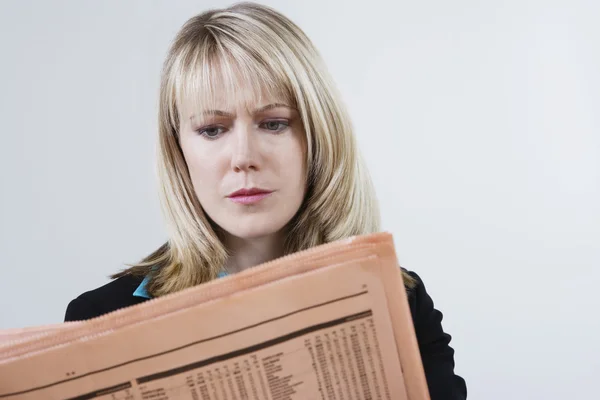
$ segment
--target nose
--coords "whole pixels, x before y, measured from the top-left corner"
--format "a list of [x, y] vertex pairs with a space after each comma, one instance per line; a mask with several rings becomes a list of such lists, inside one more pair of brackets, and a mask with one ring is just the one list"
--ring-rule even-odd
[[258, 143], [256, 143], [257, 139], [250, 128], [243, 127], [245, 128], [236, 129], [234, 133], [233, 148], [231, 162], [231, 168], [236, 172], [247, 172], [251, 170], [259, 170], [259, 164]]

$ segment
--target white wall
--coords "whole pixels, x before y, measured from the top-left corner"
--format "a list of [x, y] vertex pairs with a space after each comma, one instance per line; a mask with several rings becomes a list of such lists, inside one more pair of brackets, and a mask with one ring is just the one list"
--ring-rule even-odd
[[[437, 305], [445, 314], [444, 328], [453, 335], [458, 373], [467, 379], [471, 399], [588, 399], [596, 395], [599, 363], [600, 201], [600, 3], [596, 1], [370, 1], [365, 3], [330, 0], [292, 2], [268, 1], [289, 16], [311, 36], [323, 54], [351, 109], [362, 149], [376, 183], [387, 230], [393, 231], [402, 265], [420, 273]], [[217, 1], [0, 1], [0, 114], [2, 125], [0, 152], [0, 271], [0, 328], [59, 322], [70, 299], [107, 281], [106, 276], [154, 249], [165, 239], [152, 171], [159, 71], [168, 43], [185, 20], [205, 8], [230, 4]]]

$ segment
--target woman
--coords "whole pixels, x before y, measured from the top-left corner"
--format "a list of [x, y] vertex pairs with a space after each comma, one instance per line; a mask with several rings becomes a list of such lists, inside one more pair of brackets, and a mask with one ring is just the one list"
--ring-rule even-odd
[[[115, 280], [100, 288], [84, 293], [69, 304], [65, 320], [86, 319], [212, 280], [224, 274], [234, 273], [287, 254], [346, 237], [379, 231], [380, 222], [374, 192], [368, 175], [360, 160], [350, 121], [317, 51], [303, 32], [287, 18], [267, 7], [246, 3], [221, 10], [208, 11], [189, 20], [175, 38], [164, 65], [160, 93], [158, 167], [163, 209], [167, 221], [169, 241], [138, 264], [114, 276]], [[461, 399], [466, 397], [465, 381], [454, 374], [453, 350], [448, 346], [451, 337], [442, 331], [440, 312], [436, 310], [419, 277], [411, 272], [403, 271], [413, 318], [432, 399]]]

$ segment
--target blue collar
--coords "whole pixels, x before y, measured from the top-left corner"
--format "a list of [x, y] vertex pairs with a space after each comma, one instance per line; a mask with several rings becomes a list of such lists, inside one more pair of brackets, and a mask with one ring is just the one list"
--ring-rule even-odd
[[[147, 292], [146, 287], [150, 279], [147, 275], [133, 293], [133, 296], [140, 297], [148, 299], [152, 298], [150, 294]], [[220, 278], [227, 276], [228, 274], [229, 273], [223, 271], [219, 273], [217, 277]]]

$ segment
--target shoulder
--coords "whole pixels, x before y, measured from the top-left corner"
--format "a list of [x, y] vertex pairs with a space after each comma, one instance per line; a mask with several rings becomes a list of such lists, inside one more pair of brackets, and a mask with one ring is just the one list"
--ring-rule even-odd
[[[411, 288], [407, 288], [408, 301], [418, 342], [421, 349], [433, 343], [448, 344], [451, 338], [448, 334], [444, 332], [442, 326], [443, 314], [435, 306], [433, 300], [428, 292], [422, 279], [414, 271], [406, 271], [415, 281], [415, 285]], [[446, 349], [449, 353], [453, 353], [450, 348]]]
[[142, 281], [142, 277], [137, 277], [130, 275], [125, 275], [106, 284], [96, 289], [85, 292], [73, 300], [68, 304], [65, 316], [65, 321], [69, 321], [84, 320], [96, 317], [116, 310], [142, 302], [146, 299], [133, 296], [133, 293]]
[[442, 327], [443, 314], [437, 309], [422, 280], [415, 272], [406, 271], [415, 281], [414, 287], [407, 289], [408, 301], [412, 316], [416, 336], [432, 400], [441, 399], [465, 399], [467, 391], [464, 379], [454, 373], [454, 350], [450, 345], [451, 337]]
[[408, 286], [404, 286], [407, 292], [408, 300], [412, 315], [413, 319], [415, 318], [417, 311], [417, 303], [421, 301], [426, 297], [429, 297], [425, 287], [424, 283], [421, 278], [416, 272], [408, 270], [402, 268], [403, 272], [411, 278], [413, 279], [413, 283], [410, 287]]

